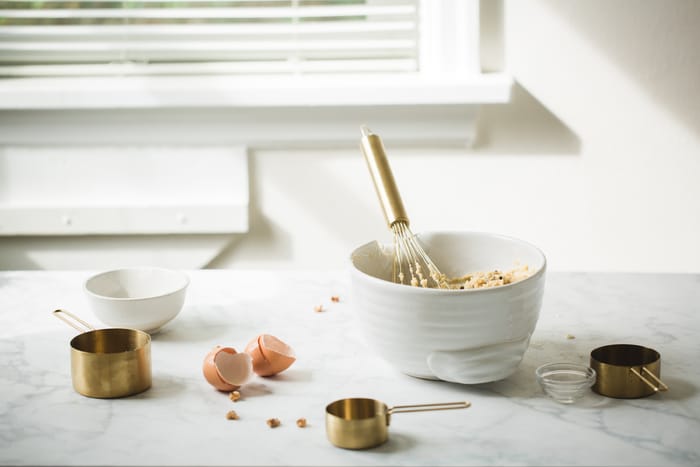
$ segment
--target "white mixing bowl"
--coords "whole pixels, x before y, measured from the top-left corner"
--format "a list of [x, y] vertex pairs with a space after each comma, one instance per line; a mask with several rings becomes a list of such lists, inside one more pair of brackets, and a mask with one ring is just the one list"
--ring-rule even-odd
[[84, 289], [92, 310], [101, 322], [113, 327], [133, 328], [152, 333], [176, 317], [182, 309], [189, 280], [188, 276], [178, 271], [159, 268], [146, 267], [120, 269], [100, 273], [89, 278], [84, 284]]
[[417, 377], [469, 384], [489, 382], [506, 378], [516, 370], [526, 350], [538, 319], [544, 290], [546, 263], [545, 255], [536, 247], [520, 240], [496, 234], [475, 232], [435, 232], [416, 235], [418, 240], [441, 271], [449, 277], [459, 277], [471, 272], [500, 270], [505, 271], [527, 264], [532, 276], [515, 283], [486, 289], [447, 290], [419, 288], [392, 282], [393, 245], [383, 245], [375, 241], [358, 247], [351, 255], [351, 280], [352, 300], [357, 319], [369, 344], [378, 355], [406, 374]]

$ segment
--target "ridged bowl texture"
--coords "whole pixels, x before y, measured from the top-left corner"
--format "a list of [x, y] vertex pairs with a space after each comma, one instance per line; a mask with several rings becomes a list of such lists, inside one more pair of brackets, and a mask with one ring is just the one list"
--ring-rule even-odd
[[450, 290], [428, 289], [392, 283], [393, 245], [370, 242], [355, 249], [351, 256], [351, 279], [352, 301], [357, 320], [367, 342], [377, 354], [402, 372], [419, 378], [436, 379], [465, 384], [476, 384], [504, 379], [515, 372], [528, 346], [539, 316], [545, 284], [546, 258], [540, 250], [527, 242], [497, 234], [477, 232], [433, 232], [415, 235], [417, 239], [442, 272], [449, 277], [459, 277], [471, 272], [500, 270], [505, 271], [527, 264], [532, 276], [515, 283], [486, 289]]

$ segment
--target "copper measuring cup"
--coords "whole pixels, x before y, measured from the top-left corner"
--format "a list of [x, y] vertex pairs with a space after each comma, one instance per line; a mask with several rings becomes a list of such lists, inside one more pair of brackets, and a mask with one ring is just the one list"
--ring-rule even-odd
[[58, 309], [52, 314], [82, 333], [71, 339], [71, 369], [73, 388], [84, 396], [96, 398], [117, 398], [140, 393], [151, 387], [152, 379], [151, 372], [150, 335], [140, 330], [121, 328], [96, 329], [81, 319], [66, 311]]
[[602, 395], [615, 398], [639, 398], [648, 396], [661, 391], [667, 391], [668, 387], [660, 378], [660, 355], [656, 350], [637, 345], [623, 344], [615, 344], [596, 348], [591, 352], [590, 365], [597, 373], [597, 379], [591, 390]]
[[470, 402], [466, 401], [443, 403], [396, 406], [389, 408], [382, 402], [373, 399], [361, 398], [348, 398], [335, 401], [327, 405], [325, 418], [326, 422], [326, 433], [330, 442], [338, 447], [349, 449], [368, 449], [382, 444], [388, 440], [388, 429], [391, 415], [397, 413], [460, 409], [470, 407]]

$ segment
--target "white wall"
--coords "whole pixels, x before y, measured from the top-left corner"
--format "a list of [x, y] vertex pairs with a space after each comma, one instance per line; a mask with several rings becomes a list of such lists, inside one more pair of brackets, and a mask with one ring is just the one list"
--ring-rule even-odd
[[[512, 103], [482, 108], [477, 145], [469, 149], [420, 149], [392, 148], [392, 141], [384, 141], [415, 231], [439, 229], [473, 229], [499, 232], [520, 237], [539, 245], [547, 254], [551, 270], [700, 272], [700, 54], [699, 1], [526, 1], [485, 4], [489, 29], [503, 31], [504, 42], [486, 41], [484, 63], [489, 69], [504, 64], [517, 80]], [[371, 182], [358, 148], [330, 150], [255, 150], [249, 160], [251, 193], [250, 232], [216, 244], [224, 250], [207, 264], [211, 268], [343, 268], [352, 247], [373, 239], [390, 239]], [[0, 257], [13, 255], [15, 267], [75, 267], [77, 263], [61, 252], [62, 242], [42, 246], [40, 239], [0, 238]], [[97, 245], [113, 239], [83, 239], [83, 245]], [[45, 261], [21, 252], [43, 250]], [[85, 261], [79, 267], [105, 266]]]
[[655, 271], [699, 271], [700, 203], [700, 35], [696, 20], [700, 17], [700, 3], [692, 1], [667, 2], [627, 1], [607, 1], [548, 2], [509, 2], [506, 11], [506, 34], [509, 67], [523, 87], [571, 129], [580, 141], [580, 153], [566, 162], [560, 157], [561, 173], [554, 173], [554, 163], [538, 159], [552, 170], [549, 180], [558, 179], [561, 191], [551, 191], [539, 200], [548, 216], [546, 230], [551, 232], [540, 243], [548, 250], [554, 266], [573, 269]]

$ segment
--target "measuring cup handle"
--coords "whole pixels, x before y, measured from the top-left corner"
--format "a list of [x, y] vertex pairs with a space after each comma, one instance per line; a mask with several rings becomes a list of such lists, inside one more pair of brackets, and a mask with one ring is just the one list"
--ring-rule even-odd
[[[661, 391], [666, 391], [670, 388], [660, 379], [645, 367], [642, 367], [642, 372], [638, 372], [635, 368], [630, 368], [630, 371], [643, 381], [649, 387], [656, 392]], [[655, 385], [641, 374], [645, 373], [653, 379], [657, 384]]]
[[86, 322], [69, 312], [65, 310], [60, 309], [56, 309], [51, 313], [56, 317], [69, 325], [80, 332], [84, 332], [94, 330], [96, 329], [93, 326]]
[[388, 414], [413, 412], [432, 411], [442, 410], [461, 409], [470, 407], [471, 403], [468, 401], [461, 401], [457, 402], [438, 403], [426, 404], [419, 404], [395, 406], [388, 409]]

